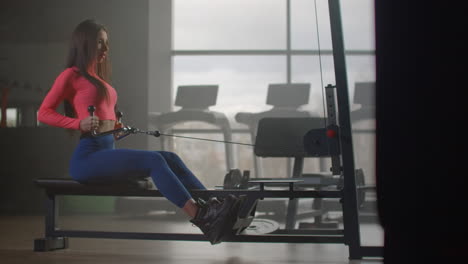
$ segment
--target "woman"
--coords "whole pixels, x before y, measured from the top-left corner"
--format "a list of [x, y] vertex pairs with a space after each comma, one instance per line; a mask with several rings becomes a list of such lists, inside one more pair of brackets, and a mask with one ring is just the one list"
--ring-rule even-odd
[[[81, 131], [80, 141], [70, 161], [70, 175], [76, 180], [82, 183], [96, 183], [121, 182], [127, 180], [130, 174], [144, 174], [151, 176], [157, 188], [166, 198], [184, 211], [191, 218], [191, 222], [199, 227], [212, 244], [218, 243], [231, 232], [240, 206], [240, 199], [231, 195], [222, 200], [211, 198], [206, 202], [194, 200], [188, 190], [193, 189], [206, 189], [204, 185], [199, 181], [176, 154], [170, 152], [156, 151], [146, 151], [114, 148], [114, 136], [110, 135], [99, 137], [93, 137], [91, 131], [103, 132], [113, 130], [116, 125], [116, 115], [114, 110], [117, 100], [117, 93], [109, 83], [109, 66], [108, 59], [109, 47], [107, 29], [93, 20], [86, 20], [79, 24], [73, 32], [66, 68], [56, 79], [51, 89], [46, 96], [39, 109], [38, 120], [48, 125]], [[66, 115], [60, 114], [55, 110], [64, 101]], [[94, 116], [87, 113], [90, 105], [95, 106]]]

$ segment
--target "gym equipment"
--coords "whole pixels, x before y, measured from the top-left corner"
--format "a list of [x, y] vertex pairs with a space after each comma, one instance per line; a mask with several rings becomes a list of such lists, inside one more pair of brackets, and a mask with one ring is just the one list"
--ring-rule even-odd
[[[296, 212], [294, 207], [289, 206], [287, 216], [287, 227], [283, 229], [276, 228], [275, 222], [269, 219], [255, 221], [255, 214], [259, 200], [274, 198], [281, 198], [296, 202], [298, 198], [343, 198], [343, 191], [339, 189], [322, 189], [318, 190], [313, 188], [313, 177], [304, 177], [300, 176], [303, 156], [311, 155], [304, 150], [303, 143], [303, 135], [318, 123], [324, 121], [320, 118], [266, 118], [259, 121], [258, 135], [254, 151], [259, 155], [265, 155], [293, 157], [295, 162], [294, 171], [299, 174], [295, 178], [267, 179], [263, 178], [251, 179], [248, 171], [242, 172], [238, 169], [233, 169], [226, 174], [222, 190], [191, 190], [194, 198], [200, 197], [206, 199], [213, 196], [220, 197], [230, 194], [246, 197], [234, 226], [234, 236], [227, 239], [227, 241], [244, 242], [276, 242], [299, 243], [342, 243], [346, 242], [344, 230], [323, 230], [318, 233], [311, 230], [298, 230], [288, 226], [296, 222]], [[55, 227], [59, 216], [55, 198], [60, 195], [88, 195], [134, 197], [163, 197], [159, 191], [145, 188], [146, 184], [141, 182], [140, 177], [129, 178], [129, 182], [110, 185], [96, 183], [88, 184], [81, 184], [72, 180], [56, 179], [39, 179], [35, 181], [38, 186], [45, 189], [47, 196], [46, 232], [44, 238], [35, 240], [35, 251], [44, 251], [67, 247], [67, 237], [113, 238], [136, 239], [182, 240], [206, 240], [202, 235], [194, 234], [154, 234], [126, 232], [112, 232], [69, 230], [59, 230]], [[118, 128], [114, 131], [126, 131], [130, 133], [142, 133], [153, 136], [161, 136], [156, 131], [142, 131], [137, 128]], [[110, 134], [106, 132], [93, 135], [97, 137]], [[139, 184], [129, 184], [135, 181]]]
[[351, 120], [354, 122], [361, 121], [359, 120], [374, 119], [375, 117], [375, 104], [374, 100], [375, 96], [375, 82], [356, 82], [354, 92], [354, 99], [353, 101], [355, 105], [359, 105], [359, 108], [351, 112]]
[[[308, 103], [310, 91], [310, 83], [276, 83], [274, 84], [269, 84], [267, 92], [266, 104], [273, 106], [272, 109], [258, 113], [242, 112], [237, 113], [235, 116], [236, 121], [247, 126], [251, 137], [251, 142], [255, 142], [257, 134], [258, 121], [264, 118], [283, 117], [311, 117], [310, 112], [299, 110], [299, 107]], [[253, 157], [254, 167], [254, 175], [258, 178], [264, 177], [260, 158], [254, 155]], [[290, 172], [290, 163], [288, 159], [287, 166]]]
[[[209, 107], [216, 104], [219, 85], [182, 85], [177, 88], [175, 103], [176, 107], [180, 105], [181, 109], [177, 111], [164, 113], [150, 113], [149, 119], [151, 124], [164, 134], [175, 125], [187, 122], [199, 121], [213, 125], [220, 129], [226, 142], [230, 142], [232, 139], [232, 133], [230, 124], [228, 119], [224, 113], [209, 110]], [[233, 168], [235, 168], [235, 157], [233, 153], [233, 149], [231, 144], [225, 143], [225, 148], [226, 170]], [[164, 137], [160, 137], [161, 146], [161, 150], [165, 150], [166, 148], [165, 144], [166, 140]]]
[[[59, 249], [63, 249], [68, 247], [68, 237], [139, 239], [166, 240], [206, 241], [205, 237], [201, 234], [148, 233], [95, 231], [75, 230], [57, 229], [57, 224], [59, 215], [56, 197], [69, 195], [102, 196], [147, 197], [163, 197], [161, 193], [157, 190], [147, 189], [148, 185], [145, 181], [137, 180], [134, 184], [122, 183], [109, 185], [99, 184], [81, 184], [73, 180], [67, 179], [54, 179], [37, 179], [34, 183], [38, 186], [45, 189], [46, 195], [45, 237], [34, 240], [34, 251], [47, 251]], [[234, 229], [236, 235], [227, 239], [226, 241], [237, 242], [284, 242], [313, 243], [319, 241], [331, 243], [343, 243], [343, 236], [338, 236], [314, 237], [278, 235], [274, 234], [270, 235], [259, 235], [260, 229], [256, 231], [257, 235], [248, 235], [241, 233], [250, 226], [254, 218], [256, 205], [259, 199], [270, 198], [288, 198], [320, 196], [323, 197], [336, 197], [336, 192], [327, 191], [319, 192], [304, 191], [292, 192], [288, 190], [251, 191], [237, 189], [239, 190], [192, 190], [191, 193], [196, 198], [222, 197], [232, 194], [239, 196], [246, 196], [238, 215]]]
[[223, 183], [223, 188], [226, 189], [247, 189], [250, 179], [250, 171], [246, 170], [241, 175], [241, 171], [238, 169], [231, 169], [225, 176]]
[[245, 229], [244, 233], [248, 235], [254, 235], [269, 234], [273, 233], [279, 229], [279, 225], [278, 222], [268, 219], [261, 219], [257, 218], [252, 221], [252, 223]]
[[[257, 189], [264, 189], [264, 185], [273, 186], [277, 185], [282, 186], [281, 182], [285, 181], [290, 182], [297, 182], [294, 186], [305, 188], [317, 188], [335, 186], [338, 188], [342, 188], [342, 179], [339, 177], [333, 177], [332, 175], [314, 174], [313, 173], [303, 174], [301, 178], [250, 178], [250, 171], [246, 170], [242, 172], [238, 169], [231, 169], [225, 176], [222, 187], [224, 190], [237, 189], [248, 189], [252, 190]], [[358, 206], [360, 207], [364, 206], [366, 194], [367, 191], [375, 189], [373, 187], [365, 184], [365, 180], [364, 171], [360, 168], [355, 170]]]

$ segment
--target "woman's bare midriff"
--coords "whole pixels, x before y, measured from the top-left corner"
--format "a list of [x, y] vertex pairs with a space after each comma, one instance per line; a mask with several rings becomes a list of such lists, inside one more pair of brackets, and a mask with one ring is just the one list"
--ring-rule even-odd
[[114, 120], [99, 120], [99, 124], [98, 133], [106, 132], [114, 129], [116, 121]]

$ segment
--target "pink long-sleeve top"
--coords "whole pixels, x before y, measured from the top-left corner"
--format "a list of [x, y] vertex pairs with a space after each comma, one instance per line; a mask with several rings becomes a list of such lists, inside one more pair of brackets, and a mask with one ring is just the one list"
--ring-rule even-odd
[[[108, 99], [100, 99], [96, 88], [93, 84], [80, 74], [78, 68], [72, 67], [64, 70], [56, 79], [51, 89], [44, 99], [39, 109], [38, 116], [38, 120], [43, 123], [53, 126], [79, 130], [81, 120], [89, 116], [88, 106], [92, 105], [96, 107], [94, 114], [101, 120], [116, 120], [114, 108], [117, 101], [117, 94], [114, 88], [107, 83], [103, 81], [108, 93]], [[69, 101], [74, 107], [76, 114], [76, 118], [67, 117], [57, 112], [56, 108], [65, 100]]]

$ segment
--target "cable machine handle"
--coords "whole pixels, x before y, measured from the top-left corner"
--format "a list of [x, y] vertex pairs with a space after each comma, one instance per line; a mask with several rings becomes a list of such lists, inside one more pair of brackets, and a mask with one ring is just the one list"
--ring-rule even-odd
[[[88, 112], [92, 118], [94, 115], [94, 113], [96, 109], [96, 107], [92, 105], [88, 106]], [[97, 135], [97, 131], [94, 129], [92, 129], [91, 132], [92, 135], [95, 136]]]

